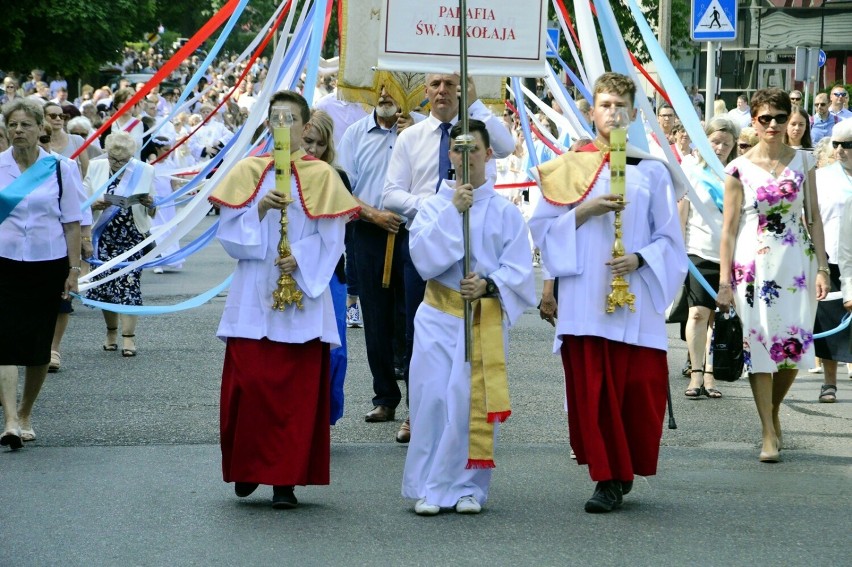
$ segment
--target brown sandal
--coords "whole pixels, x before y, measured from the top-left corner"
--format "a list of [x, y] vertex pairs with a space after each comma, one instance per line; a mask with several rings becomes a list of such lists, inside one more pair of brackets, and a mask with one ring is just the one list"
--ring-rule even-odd
[[[131, 349], [129, 348], [122, 348], [122, 357], [135, 357], [137, 353], [135, 348]], [[122, 338], [134, 338], [135, 334], [128, 335], [122, 334]]]
[[[117, 343], [104, 343], [103, 346], [103, 350], [106, 351], [116, 351], [118, 347]], [[118, 330], [117, 328], [111, 328], [107, 327], [107, 329], [108, 337], [110, 332], [114, 332]], [[109, 340], [109, 338], [106, 339]]]

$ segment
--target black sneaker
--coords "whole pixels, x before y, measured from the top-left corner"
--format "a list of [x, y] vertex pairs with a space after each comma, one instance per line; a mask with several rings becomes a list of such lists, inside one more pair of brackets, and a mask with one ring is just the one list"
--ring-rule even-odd
[[234, 489], [235, 493], [238, 497], [242, 498], [246, 497], [250, 495], [256, 490], [259, 485], [258, 483], [239, 482], [235, 482]]
[[275, 509], [295, 509], [298, 505], [298, 501], [294, 494], [294, 486], [273, 486], [273, 492], [272, 507]]
[[606, 481], [598, 482], [593, 495], [585, 504], [585, 511], [589, 513], [608, 513], [622, 506], [622, 486], [621, 481], [612, 481]]

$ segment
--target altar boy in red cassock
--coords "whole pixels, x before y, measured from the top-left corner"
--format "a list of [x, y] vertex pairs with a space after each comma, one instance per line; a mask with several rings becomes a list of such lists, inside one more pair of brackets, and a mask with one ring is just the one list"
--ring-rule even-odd
[[[634, 118], [635, 84], [626, 76], [607, 72], [595, 82], [593, 116], [598, 136], [593, 143], [539, 166], [537, 173], [543, 196], [529, 223], [536, 245], [541, 249], [547, 270], [558, 279], [560, 301], [555, 346], [561, 353], [565, 373], [570, 439], [579, 464], [587, 464], [597, 489], [585, 506], [587, 512], [609, 512], [621, 506], [623, 497], [632, 487], [634, 475], [655, 475], [666, 401], [668, 371], [666, 353], [668, 343], [664, 313], [684, 280], [687, 260], [676, 209], [676, 190], [665, 162], [627, 145], [626, 199], [610, 194], [609, 137], [619, 110]], [[625, 276], [635, 297], [635, 313], [624, 306], [606, 314], [606, 302], [614, 275]], [[622, 210], [623, 244], [627, 254], [613, 260], [614, 211]]]
[[[329, 283], [344, 248], [344, 227], [359, 208], [332, 167], [297, 150], [291, 154], [290, 204], [286, 206], [283, 194], [276, 190], [274, 164], [271, 157], [250, 157], [240, 161], [215, 190], [209, 200], [221, 206], [221, 220], [217, 235], [226, 252], [238, 261], [217, 335], [227, 342], [223, 372], [220, 417], [224, 481], [235, 482], [235, 494], [245, 498], [261, 484], [273, 485], [273, 508], [296, 508], [295, 485], [328, 485], [330, 453], [329, 348], [340, 345]], [[295, 119], [291, 129], [291, 148], [300, 148], [303, 127], [309, 118], [309, 108], [302, 96], [289, 90], [273, 94], [270, 106], [286, 106]], [[280, 273], [291, 273], [303, 295], [301, 308], [291, 304], [282, 311], [271, 308]], [[292, 253], [285, 258], [278, 255], [281, 211], [285, 206], [289, 223], [287, 233]]]

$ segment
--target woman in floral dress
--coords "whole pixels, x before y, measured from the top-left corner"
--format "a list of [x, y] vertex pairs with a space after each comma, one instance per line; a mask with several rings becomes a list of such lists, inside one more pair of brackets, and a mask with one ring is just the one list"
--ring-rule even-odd
[[[752, 122], [759, 138], [757, 145], [728, 165], [724, 199], [724, 216], [720, 255], [720, 287], [716, 303], [722, 310], [734, 305], [743, 323], [745, 362], [762, 427], [762, 446], [759, 459], [763, 462], [778, 462], [782, 439], [779, 417], [780, 406], [799, 369], [807, 369], [814, 364], [813, 325], [817, 304], [828, 292], [828, 270], [824, 246], [823, 227], [819, 213], [814, 175], [799, 153], [783, 143], [786, 123], [791, 113], [790, 99], [784, 91], [774, 88], [757, 91], [751, 101]], [[806, 231], [804, 216], [812, 223]]]
[[[102, 262], [106, 262], [128, 251], [143, 241], [151, 227], [151, 219], [157, 210], [153, 206], [153, 192], [154, 168], [132, 157], [136, 150], [136, 141], [127, 132], [114, 132], [105, 139], [105, 148], [108, 159], [92, 160], [83, 184], [90, 195], [106, 183], [117, 173], [125, 168], [120, 176], [112, 180], [104, 193], [126, 197], [138, 196], [140, 202], [123, 209], [109, 204], [105, 196], [93, 202], [92, 207], [95, 223], [92, 230], [96, 258]], [[126, 306], [141, 306], [141, 269], [136, 269], [90, 289], [86, 296], [92, 300]], [[135, 334], [138, 316], [104, 310], [103, 314], [106, 325], [107, 336], [103, 347], [105, 351], [118, 351], [117, 336], [120, 322], [123, 342], [121, 352], [124, 357], [136, 356]], [[112, 268], [93, 278], [92, 282], [97, 282], [116, 272], [119, 268]], [[126, 259], [127, 263], [137, 260], [143, 255], [141, 250]]]

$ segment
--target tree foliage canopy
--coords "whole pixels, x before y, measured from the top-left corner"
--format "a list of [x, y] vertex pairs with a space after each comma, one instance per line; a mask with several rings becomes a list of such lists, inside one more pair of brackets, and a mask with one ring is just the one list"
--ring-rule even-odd
[[21, 71], [36, 68], [44, 69], [50, 74], [59, 71], [68, 76], [93, 71], [106, 62], [118, 60], [125, 41], [139, 38], [154, 29], [156, 0], [48, 0], [10, 1], [3, 1], [2, 17], [5, 38], [0, 44], [0, 69]]

